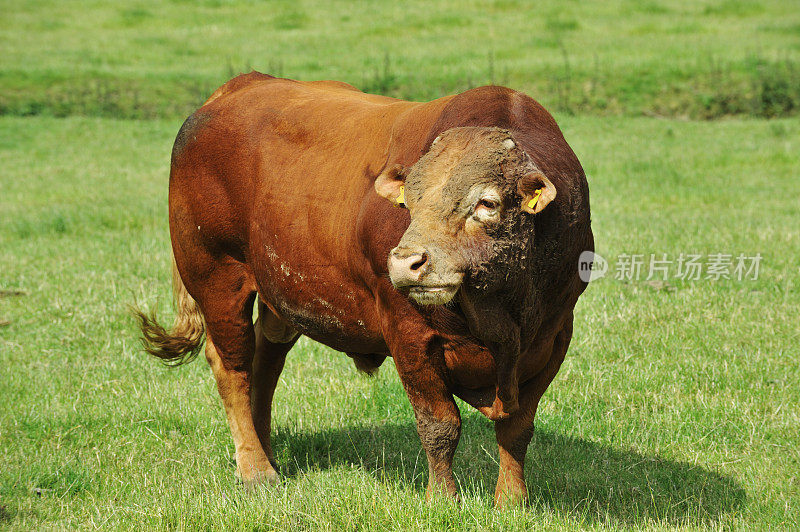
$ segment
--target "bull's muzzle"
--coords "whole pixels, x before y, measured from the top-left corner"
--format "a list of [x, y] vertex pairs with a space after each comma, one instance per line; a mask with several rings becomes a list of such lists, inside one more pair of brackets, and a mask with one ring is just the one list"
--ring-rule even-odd
[[464, 275], [455, 273], [445, 278], [432, 272], [430, 253], [423, 248], [399, 246], [391, 251], [388, 263], [388, 267], [391, 280], [394, 286], [408, 295], [419, 304], [428, 305], [446, 304], [455, 296]]

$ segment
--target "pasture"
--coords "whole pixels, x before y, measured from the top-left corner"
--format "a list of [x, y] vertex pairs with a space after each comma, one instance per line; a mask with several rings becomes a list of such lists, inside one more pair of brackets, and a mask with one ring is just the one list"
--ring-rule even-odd
[[[88, 528], [317, 530], [396, 529], [428, 530], [601, 529], [795, 529], [800, 527], [800, 218], [800, 123], [795, 116], [800, 106], [800, 13], [785, 1], [546, 3], [537, 8], [513, 0], [400, 4], [208, 0], [197, 4], [161, 1], [120, 6], [103, 2], [4, 2], [0, 85], [0, 527], [19, 530]], [[303, 338], [292, 351], [276, 392], [273, 442], [284, 479], [279, 486], [246, 494], [234, 480], [233, 446], [211, 373], [203, 360], [169, 371], [142, 352], [127, 306], [135, 301], [170, 318], [170, 257], [166, 202], [169, 149], [184, 116], [226, 78], [247, 67], [305, 79], [336, 78], [389, 95], [426, 99], [494, 81], [528, 92], [552, 110], [589, 176], [597, 252], [612, 263], [607, 276], [591, 284], [576, 308], [575, 335], [563, 367], [541, 402], [526, 469], [531, 505], [501, 513], [490, 507], [496, 474], [496, 446], [491, 423], [462, 402], [463, 432], [454, 466], [462, 503], [424, 503], [427, 468], [408, 401], [389, 358], [375, 379], [359, 375], [348, 357]], [[682, 254], [762, 256], [757, 279], [678, 279], [673, 262], [666, 279], [618, 279], [615, 270], [624, 255], [678, 257]]]

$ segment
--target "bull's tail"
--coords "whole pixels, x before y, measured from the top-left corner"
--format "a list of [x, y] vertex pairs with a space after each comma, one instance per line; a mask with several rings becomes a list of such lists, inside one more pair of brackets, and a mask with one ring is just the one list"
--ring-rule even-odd
[[150, 354], [160, 359], [167, 365], [176, 366], [191, 362], [198, 354], [202, 348], [205, 330], [203, 316], [196, 302], [187, 291], [178, 271], [173, 257], [173, 291], [177, 314], [172, 327], [169, 331], [159, 324], [157, 320], [155, 310], [148, 316], [137, 308], [131, 309], [139, 324], [142, 334], [141, 340], [145, 350]]

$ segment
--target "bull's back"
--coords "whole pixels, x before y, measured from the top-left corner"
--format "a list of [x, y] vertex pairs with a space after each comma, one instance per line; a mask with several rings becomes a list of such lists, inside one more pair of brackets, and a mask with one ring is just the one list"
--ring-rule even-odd
[[287, 220], [296, 224], [298, 215], [324, 209], [323, 217], [316, 211], [314, 219], [343, 218], [357, 196], [362, 196], [370, 184], [353, 169], [366, 163], [379, 164], [381, 139], [387, 137], [391, 121], [380, 118], [386, 108], [403, 102], [361, 93], [346, 85], [326, 82], [298, 82], [252, 73], [235, 78], [218, 89], [199, 110], [186, 120], [177, 137], [173, 150], [170, 195], [171, 210], [176, 211], [172, 223], [206, 226], [206, 240], [215, 238], [227, 243], [227, 252], [234, 243], [240, 254], [246, 254], [254, 207], [260, 208], [259, 216], [275, 217], [273, 225], [282, 226]]

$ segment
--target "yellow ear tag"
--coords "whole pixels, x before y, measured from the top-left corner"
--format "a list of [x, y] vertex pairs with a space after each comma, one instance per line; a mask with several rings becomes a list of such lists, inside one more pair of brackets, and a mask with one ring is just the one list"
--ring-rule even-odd
[[404, 185], [400, 185], [400, 193], [398, 197], [397, 197], [395, 201], [397, 205], [404, 205], [405, 201], [404, 194]]
[[528, 203], [528, 208], [533, 210], [538, 201], [543, 191], [543, 189], [541, 188], [537, 190], [536, 191], [533, 197]]

